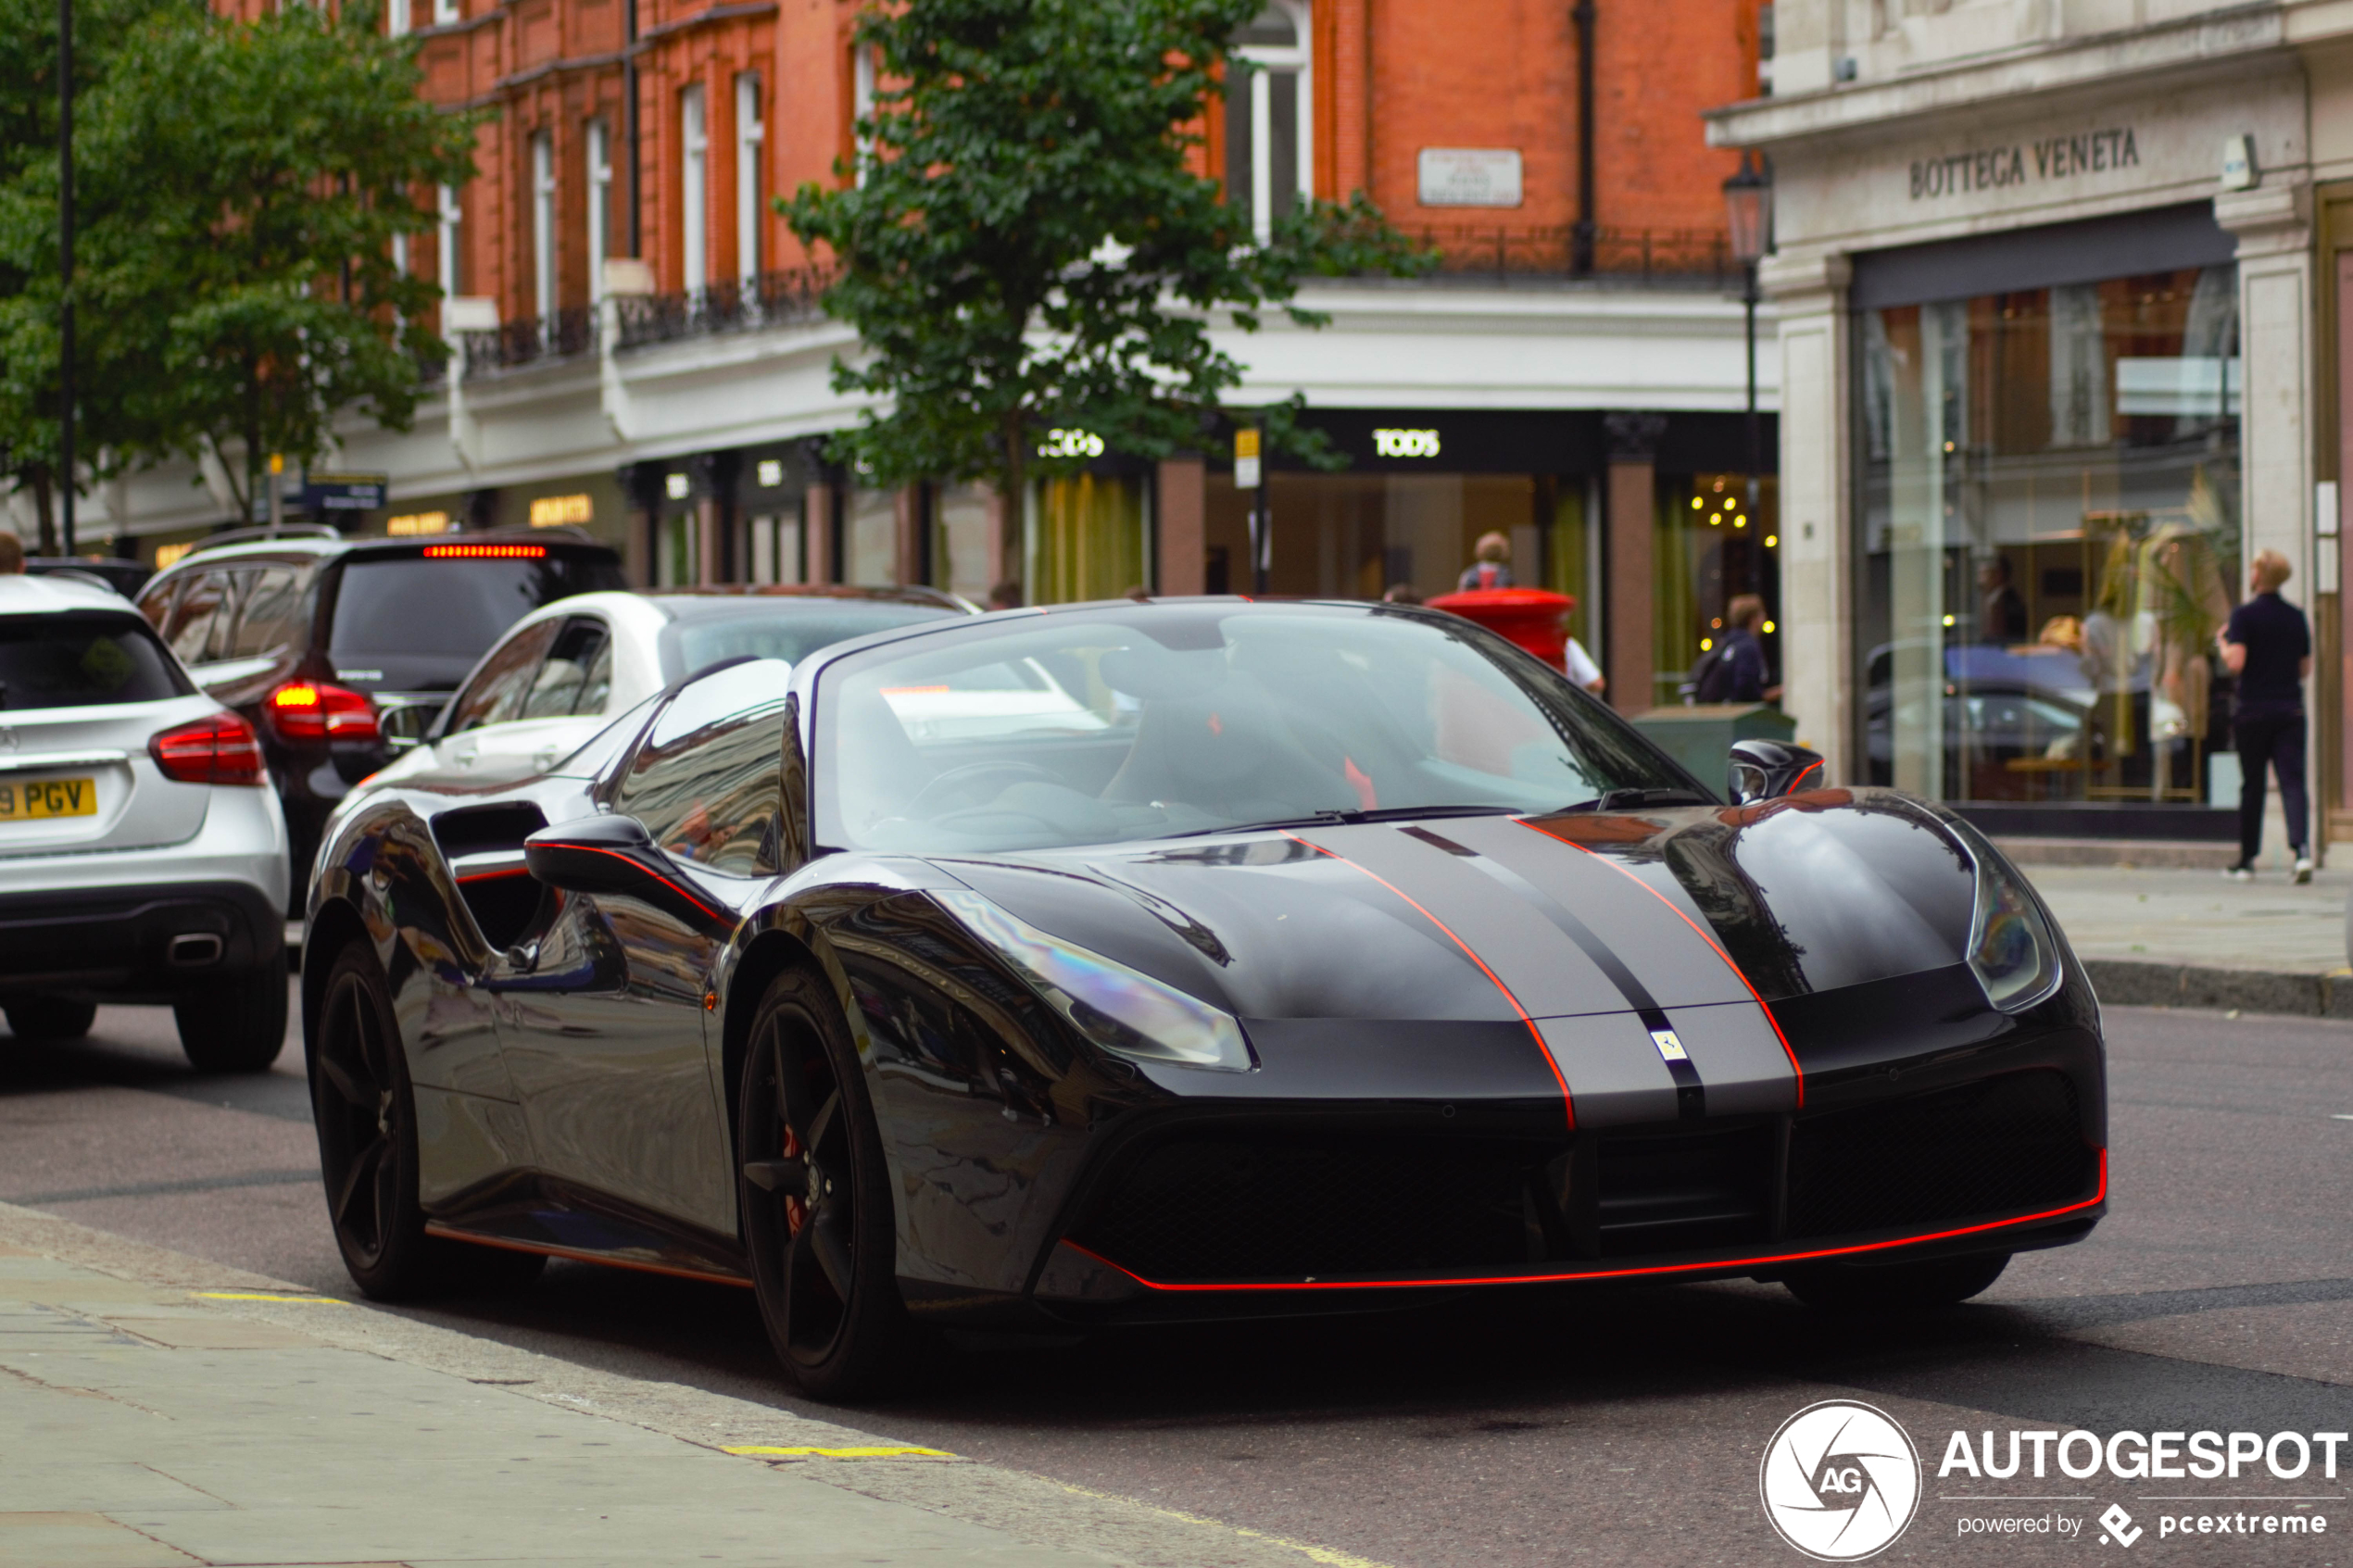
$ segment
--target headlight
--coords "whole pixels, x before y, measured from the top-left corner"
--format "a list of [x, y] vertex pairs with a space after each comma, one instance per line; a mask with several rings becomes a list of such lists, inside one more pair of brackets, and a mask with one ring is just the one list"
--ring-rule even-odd
[[988, 945], [1049, 1003], [1086, 1036], [1107, 1050], [1139, 1060], [1231, 1072], [1250, 1071], [1253, 1064], [1248, 1044], [1235, 1018], [1133, 969], [1028, 925], [981, 895], [968, 891], [938, 890], [930, 895]]
[[2018, 1012], [2043, 1001], [2056, 990], [2061, 979], [2057, 943], [2036, 902], [1987, 847], [1980, 847], [1973, 834], [1967, 838], [1976, 868], [1976, 894], [1968, 960], [1994, 1005], [2004, 1011]]

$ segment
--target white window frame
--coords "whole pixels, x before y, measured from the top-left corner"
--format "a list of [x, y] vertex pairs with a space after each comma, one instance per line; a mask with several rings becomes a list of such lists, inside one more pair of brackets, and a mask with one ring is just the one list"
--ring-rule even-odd
[[389, 0], [386, 9], [386, 22], [387, 35], [394, 37], [403, 36], [412, 30], [410, 0]]
[[708, 124], [705, 88], [699, 82], [681, 90], [680, 102], [682, 179], [682, 288], [690, 295], [699, 295], [710, 282], [708, 217]]
[[761, 270], [761, 182], [764, 132], [761, 101], [761, 78], [757, 72], [745, 72], [735, 79], [736, 273], [749, 293]]
[[552, 132], [543, 129], [530, 137], [534, 257], [535, 308], [542, 335], [551, 334], [558, 308], [557, 226], [557, 187]]
[[586, 122], [585, 140], [588, 197], [585, 217], [590, 302], [600, 303], [604, 295], [603, 264], [609, 251], [610, 227], [610, 206], [613, 179], [610, 152], [610, 133], [607, 122], [599, 117]]
[[[1275, 217], [1272, 194], [1271, 74], [1278, 72], [1297, 77], [1296, 191], [1303, 198], [1314, 193], [1314, 96], [1312, 9], [1299, 0], [1269, 0], [1266, 8], [1281, 10], [1290, 18], [1298, 43], [1293, 48], [1250, 44], [1235, 47], [1231, 56], [1250, 63], [1248, 106], [1252, 130], [1252, 219], [1253, 234], [1262, 245], [1269, 241]], [[1228, 99], [1227, 113], [1243, 107]]]
[[434, 0], [434, 25], [445, 25], [462, 20], [460, 0]]

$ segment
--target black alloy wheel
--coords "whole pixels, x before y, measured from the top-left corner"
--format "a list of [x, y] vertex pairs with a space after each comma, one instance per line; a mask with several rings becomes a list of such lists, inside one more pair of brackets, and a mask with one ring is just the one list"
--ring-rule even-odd
[[1809, 1307], [1841, 1312], [1897, 1312], [1928, 1311], [1956, 1305], [1986, 1290], [2007, 1268], [2009, 1253], [1993, 1253], [1951, 1259], [1878, 1266], [1831, 1262], [1812, 1264], [1791, 1271], [1783, 1280], [1788, 1289]]
[[395, 1300], [415, 1295], [427, 1285], [431, 1261], [418, 1190], [414, 1100], [389, 992], [374, 954], [364, 942], [354, 942], [338, 954], [324, 984], [316, 1038], [310, 1042], [310, 1085], [331, 1224], [349, 1273], [364, 1293], [373, 1298]]
[[752, 1023], [738, 1101], [739, 1203], [761, 1314], [772, 1344], [796, 1382], [817, 1399], [845, 1399], [874, 1392], [903, 1368], [908, 1322], [895, 1277], [895, 1236], [880, 1136], [848, 1028], [822, 976], [796, 969], [772, 982]]

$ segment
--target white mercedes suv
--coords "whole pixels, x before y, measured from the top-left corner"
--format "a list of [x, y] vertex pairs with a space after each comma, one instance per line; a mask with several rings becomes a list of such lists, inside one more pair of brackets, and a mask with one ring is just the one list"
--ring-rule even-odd
[[287, 830], [250, 724], [202, 692], [134, 608], [111, 591], [59, 577], [0, 576], [0, 1009], [19, 1040], [70, 1040], [89, 1030], [97, 1002], [170, 1002], [187, 1057], [200, 1071], [260, 1072], [277, 1058], [285, 1030], [289, 984], [282, 909], [288, 874]]

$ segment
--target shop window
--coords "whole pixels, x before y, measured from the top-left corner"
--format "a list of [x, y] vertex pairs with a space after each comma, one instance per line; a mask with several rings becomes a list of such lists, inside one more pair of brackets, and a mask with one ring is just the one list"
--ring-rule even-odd
[[899, 495], [893, 491], [861, 487], [852, 489], [846, 502], [843, 534], [844, 557], [840, 581], [858, 585], [887, 585], [899, 583]]
[[933, 497], [932, 584], [985, 604], [1000, 571], [996, 537], [994, 491], [979, 484], [942, 486]]
[[707, 167], [708, 146], [705, 92], [699, 84], [685, 88], [680, 94], [682, 180], [681, 184], [682, 234], [682, 288], [690, 295], [699, 294], [709, 282]]
[[1085, 473], [1039, 483], [1032, 491], [1026, 532], [1026, 578], [1030, 603], [1053, 604], [1117, 597], [1150, 584], [1146, 484], [1139, 477]]
[[1313, 94], [1310, 16], [1309, 7], [1293, 0], [1272, 0], [1252, 22], [1235, 33], [1229, 61], [1225, 113], [1227, 198], [1250, 212], [1253, 234], [1263, 243], [1270, 236], [1274, 221], [1313, 191]]
[[[1547, 579], [1548, 522], [1556, 521], [1553, 498], [1561, 483], [1550, 476], [1502, 473], [1310, 473], [1277, 471], [1266, 476], [1271, 533], [1268, 589], [1271, 594], [1378, 599], [1393, 588], [1424, 599], [1455, 590], [1484, 533], [1500, 533], [1509, 542], [1516, 582], [1541, 584]], [[1226, 550], [1231, 589], [1250, 592], [1249, 492], [1236, 490], [1229, 472], [1212, 472], [1205, 486], [1207, 546]]]
[[1536, 508], [1543, 533], [1541, 561], [1523, 561], [1521, 582], [1535, 583], [1570, 597], [1575, 603], [1568, 619], [1568, 633], [1597, 664], [1604, 659], [1603, 617], [1602, 530], [1598, 523], [1592, 482], [1580, 475], [1554, 477], [1541, 486]]
[[1683, 701], [1696, 664], [1722, 640], [1730, 625], [1729, 614], [1732, 600], [1752, 594], [1765, 602], [1768, 630], [1763, 637], [1770, 686], [1779, 683], [1778, 483], [1769, 475], [1760, 480], [1755, 507], [1751, 508], [1745, 474], [1727, 472], [1658, 477], [1652, 581], [1654, 703], [1667, 706]]
[[1858, 659], [1869, 777], [1933, 797], [1958, 800], [2220, 804], [2232, 794], [2222, 684], [2212, 646], [2240, 584], [2240, 366], [2235, 268], [2229, 264], [1858, 312], [1857, 438], [1864, 477], [1856, 521]]
[[799, 515], [762, 514], [748, 518], [746, 558], [750, 582], [761, 584], [798, 584], [806, 581], [806, 550], [802, 519]]
[[658, 521], [656, 558], [656, 585], [661, 586], [681, 586], [696, 584], [700, 582], [700, 546], [698, 519], [692, 511], [662, 515]]

